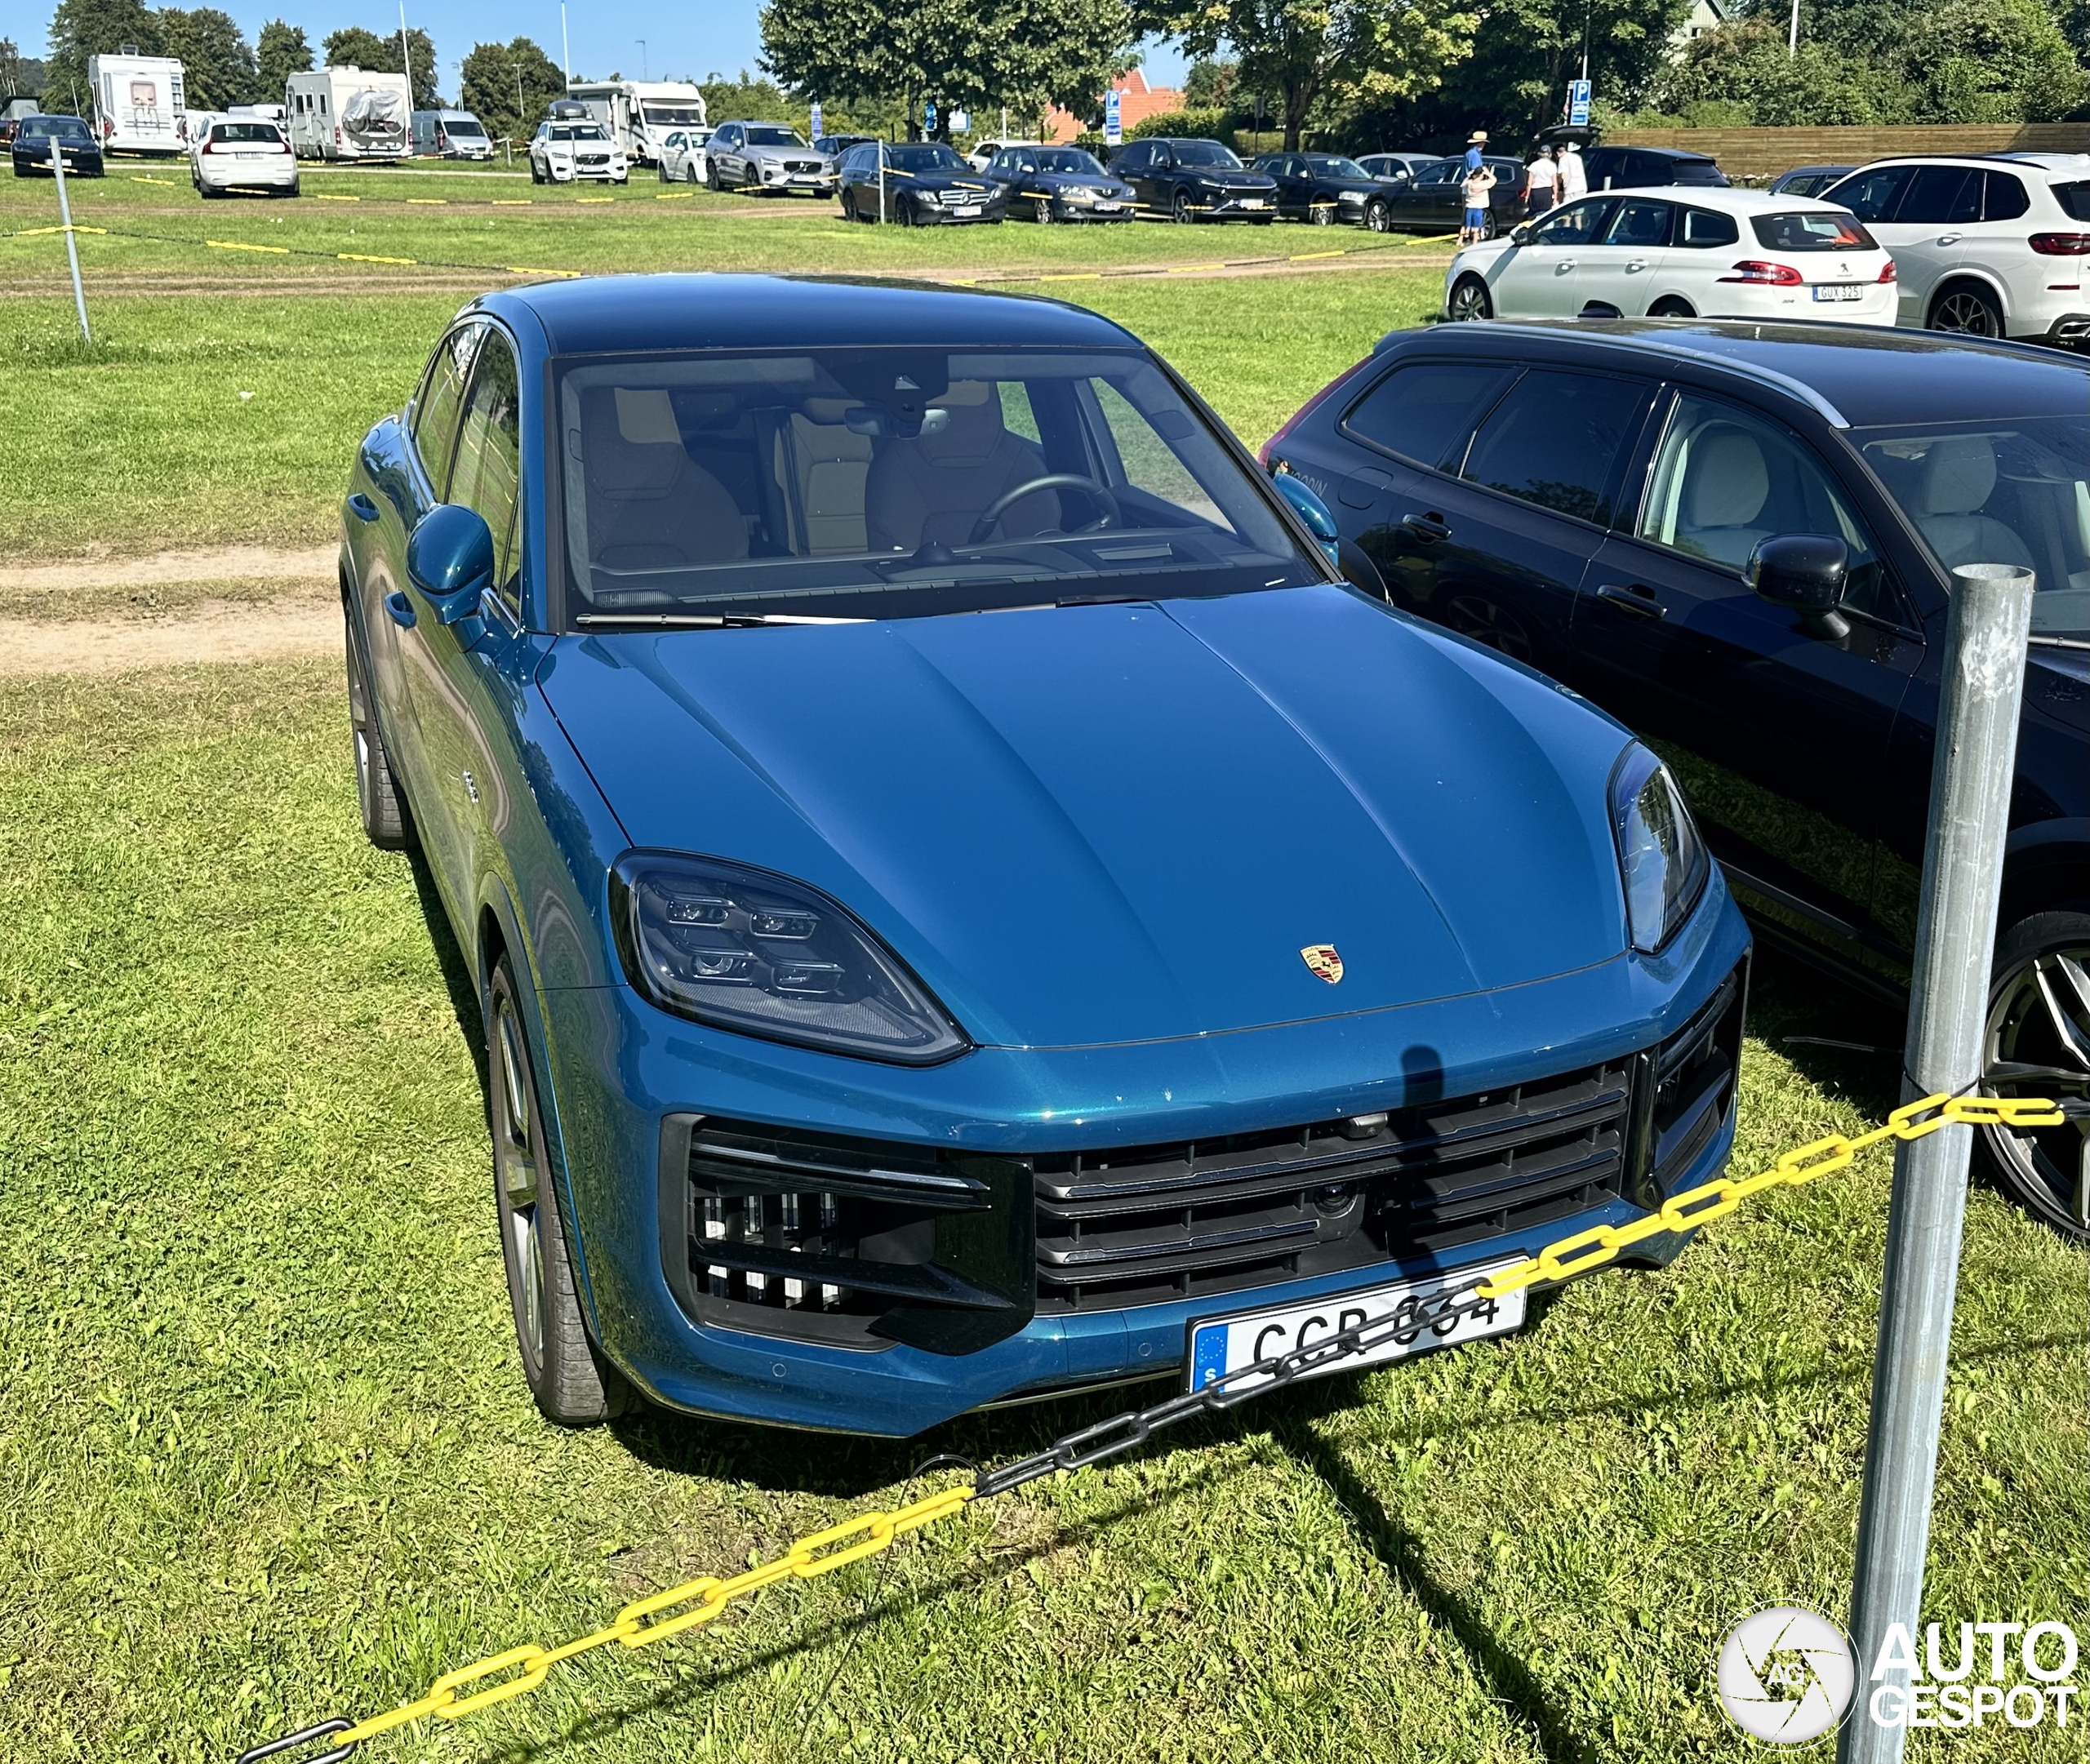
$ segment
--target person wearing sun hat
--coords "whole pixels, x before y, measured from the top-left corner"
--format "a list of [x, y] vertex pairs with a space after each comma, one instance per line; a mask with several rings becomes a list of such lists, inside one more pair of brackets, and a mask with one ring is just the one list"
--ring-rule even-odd
[[1487, 131], [1476, 130], [1470, 136], [1465, 158], [1465, 170], [1468, 174], [1479, 170], [1482, 165], [1484, 149], [1488, 140]]

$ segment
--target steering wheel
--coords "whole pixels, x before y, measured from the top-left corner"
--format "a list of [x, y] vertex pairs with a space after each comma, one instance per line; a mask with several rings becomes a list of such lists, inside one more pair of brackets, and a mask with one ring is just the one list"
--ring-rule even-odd
[[1092, 528], [1123, 521], [1119, 503], [1109, 490], [1092, 478], [1070, 472], [1045, 474], [1015, 487], [997, 497], [979, 517], [965, 543], [975, 545], [984, 542], [1002, 515], [1024, 498], [1040, 490], [1065, 487], [1082, 490], [1095, 498], [1107, 511], [1101, 520], [1092, 524]]

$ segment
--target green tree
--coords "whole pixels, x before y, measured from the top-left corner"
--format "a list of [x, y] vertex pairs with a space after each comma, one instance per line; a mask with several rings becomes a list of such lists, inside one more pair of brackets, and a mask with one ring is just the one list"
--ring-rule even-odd
[[714, 124], [735, 119], [785, 122], [803, 127], [807, 120], [807, 105], [795, 102], [772, 79], [754, 78], [743, 68], [736, 79], [729, 80], [714, 72], [698, 84], [705, 103], [707, 113]]
[[1224, 109], [1230, 104], [1238, 84], [1238, 63], [1234, 60], [1205, 56], [1193, 62], [1187, 71], [1183, 88], [1185, 107], [1192, 109]]
[[139, 0], [60, 0], [47, 31], [48, 49], [43, 101], [53, 110], [87, 110], [91, 96], [87, 62], [91, 56], [117, 53], [123, 44], [133, 44], [142, 54], [158, 55], [164, 50], [157, 16]]
[[1900, 47], [1899, 69], [1911, 91], [1919, 120], [1942, 122], [1994, 122], [2056, 120], [2065, 117], [2090, 98], [2090, 81], [2053, 16], [2034, 0], [1950, 0], [1914, 20]]
[[560, 69], [533, 40], [521, 36], [509, 43], [476, 43], [461, 64], [460, 105], [479, 118], [491, 136], [521, 140], [532, 135], [551, 102], [563, 95], [566, 82]]
[[1659, 109], [1698, 126], [1717, 126], [1715, 118], [1763, 127], [1857, 125], [1892, 120], [1900, 98], [1897, 80], [1824, 42], [1807, 41], [1792, 55], [1786, 26], [1761, 13], [1709, 31], [1691, 42], [1676, 63], [1659, 77], [1652, 96]]
[[[397, 31], [382, 36], [360, 27], [349, 27], [330, 33], [322, 42], [326, 65], [351, 65], [371, 71], [399, 73], [409, 71], [402, 59], [400, 38]], [[410, 53], [413, 108], [421, 109], [440, 108], [439, 82], [434, 45], [426, 32], [415, 28], [406, 32], [407, 47]]]
[[224, 110], [236, 104], [248, 104], [264, 95], [258, 80], [254, 53], [232, 17], [220, 9], [207, 7], [189, 11], [165, 7], [155, 11], [164, 54], [180, 59], [183, 65], [186, 104], [197, 109]]
[[940, 108], [939, 133], [948, 136], [948, 114], [956, 107], [981, 115], [1005, 104], [1013, 115], [1034, 116], [1054, 103], [1080, 116], [1094, 112], [1110, 79], [1133, 64], [1129, 48], [1137, 29], [1130, 0], [921, 0], [898, 7], [884, 0], [770, 0], [762, 7], [763, 66], [795, 96], [873, 102], [899, 97], [912, 113], [918, 101], [932, 99]]
[[281, 102], [290, 73], [312, 69], [314, 54], [303, 29], [278, 19], [263, 24], [256, 45], [256, 86], [263, 100]]

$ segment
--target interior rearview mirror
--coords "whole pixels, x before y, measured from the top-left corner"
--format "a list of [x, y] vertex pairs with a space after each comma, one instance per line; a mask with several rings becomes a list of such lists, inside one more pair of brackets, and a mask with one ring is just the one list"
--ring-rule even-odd
[[407, 553], [407, 573], [413, 585], [429, 602], [440, 624], [451, 625], [477, 610], [485, 589], [491, 585], [494, 566], [493, 540], [487, 522], [474, 509], [459, 504], [443, 504], [430, 510], [416, 527], [409, 538]]
[[1277, 490], [1305, 522], [1331, 565], [1340, 568], [1340, 534], [1334, 517], [1319, 496], [1298, 478], [1288, 472], [1277, 473], [1274, 480]]
[[1819, 535], [1785, 535], [1766, 539], [1754, 548], [1745, 569], [1745, 578], [1755, 594], [1770, 603], [1798, 613], [1806, 628], [1819, 635], [1839, 638], [1848, 633], [1849, 624], [1839, 610], [1845, 593], [1849, 563], [1848, 548], [1841, 538]]

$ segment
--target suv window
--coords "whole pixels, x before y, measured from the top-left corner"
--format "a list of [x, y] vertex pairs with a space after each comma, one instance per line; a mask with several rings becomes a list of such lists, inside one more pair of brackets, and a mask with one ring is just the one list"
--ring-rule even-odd
[[518, 378], [514, 357], [505, 339], [489, 328], [479, 352], [457, 451], [449, 500], [473, 508], [484, 518], [492, 535], [495, 552], [494, 585], [512, 611], [519, 616], [519, 546], [516, 518], [519, 484]]
[[1721, 211], [1687, 207], [1682, 212], [1682, 223], [1679, 230], [1678, 242], [1685, 247], [1701, 249], [1731, 246], [1739, 242], [1738, 226], [1735, 216]]
[[2053, 184], [2052, 189], [2054, 198], [2069, 217], [2079, 221], [2090, 221], [2090, 181], [2076, 181]]
[[1957, 166], [1925, 166], [1918, 168], [1893, 217], [1897, 223], [1922, 224], [1966, 223], [1980, 220], [1983, 181], [1980, 171]]
[[2025, 216], [2030, 210], [2029, 197], [2023, 182], [2012, 173], [1991, 170], [1985, 172], [1986, 195], [1983, 209], [1983, 219], [1991, 221], [2013, 220]]
[[1611, 510], [1607, 493], [1615, 462], [1635, 434], [1651, 389], [1639, 381], [1552, 370], [1532, 370], [1505, 396], [1474, 438], [1461, 477], [1540, 506], [1600, 524], [1608, 523]]
[[1112, 162], [1114, 169], [1123, 172], [1132, 172], [1145, 169], [1153, 150], [1146, 144], [1133, 144], [1124, 149]]
[[1839, 202], [1864, 221], [1883, 221], [1892, 217], [1901, 196], [1917, 168], [1899, 164], [1860, 171], [1822, 193], [1823, 199]]
[[411, 429], [416, 447], [438, 501], [444, 500], [473, 355], [483, 327], [475, 321], [459, 327], [447, 335], [433, 355], [415, 404]]
[[1851, 553], [1845, 603], [1851, 609], [1899, 622], [1875, 546], [1819, 460], [1797, 438], [1751, 413], [1714, 400], [1685, 393], [1678, 398], [1655, 462], [1650, 491], [1636, 528], [1638, 537], [1740, 572], [1757, 544], [1769, 537], [1800, 534], [1841, 538]]
[[1375, 446], [1427, 466], [1439, 466], [1456, 448], [1462, 450], [1465, 440], [1517, 370], [1501, 363], [1444, 362], [1417, 364], [1400, 367], [1376, 382], [1346, 414], [1342, 425], [1347, 432]]

